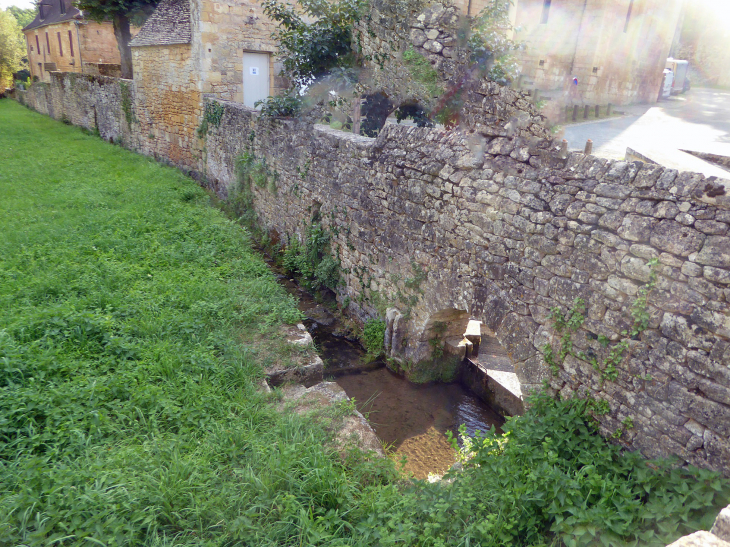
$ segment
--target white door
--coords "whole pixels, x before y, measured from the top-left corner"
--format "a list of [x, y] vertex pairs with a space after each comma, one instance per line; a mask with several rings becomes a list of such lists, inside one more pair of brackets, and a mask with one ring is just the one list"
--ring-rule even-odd
[[243, 53], [243, 91], [244, 105], [251, 107], [258, 101], [265, 99], [270, 95], [269, 88], [269, 54], [265, 53]]

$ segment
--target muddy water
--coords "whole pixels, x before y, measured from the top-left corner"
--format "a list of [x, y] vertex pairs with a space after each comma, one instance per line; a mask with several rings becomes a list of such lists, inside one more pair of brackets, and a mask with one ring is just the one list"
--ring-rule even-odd
[[470, 435], [477, 429], [483, 432], [502, 423], [502, 418], [466, 388], [458, 384], [438, 384], [416, 385], [389, 371], [382, 361], [370, 362], [358, 341], [340, 324], [329, 310], [333, 308], [333, 297], [319, 302], [286, 276], [279, 275], [279, 281], [288, 291], [299, 299], [299, 308], [307, 318], [304, 323], [312, 335], [325, 365], [325, 378], [334, 379], [356, 403], [357, 407], [368, 419], [378, 436], [392, 451], [397, 460], [406, 459], [405, 470], [417, 478], [427, 478], [429, 474], [443, 474], [456, 460], [454, 451], [447, 440], [446, 431], [457, 432], [460, 425], [465, 424]]

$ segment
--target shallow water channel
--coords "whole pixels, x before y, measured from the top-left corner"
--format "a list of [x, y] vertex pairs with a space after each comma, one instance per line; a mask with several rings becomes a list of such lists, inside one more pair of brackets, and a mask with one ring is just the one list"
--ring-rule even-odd
[[469, 435], [476, 430], [485, 431], [494, 426], [498, 428], [503, 422], [501, 417], [467, 388], [458, 383], [416, 385], [388, 370], [382, 361], [368, 362], [363, 348], [343, 327], [324, 305], [319, 303], [292, 280], [280, 275], [279, 281], [288, 291], [299, 299], [299, 308], [307, 318], [304, 324], [312, 335], [325, 365], [324, 378], [336, 381], [355, 402], [358, 410], [365, 415], [378, 436], [394, 454], [396, 460], [406, 459], [405, 470], [417, 478], [425, 479], [430, 474], [443, 474], [456, 461], [455, 454], [446, 436], [447, 429], [456, 433], [461, 424], [465, 424]]

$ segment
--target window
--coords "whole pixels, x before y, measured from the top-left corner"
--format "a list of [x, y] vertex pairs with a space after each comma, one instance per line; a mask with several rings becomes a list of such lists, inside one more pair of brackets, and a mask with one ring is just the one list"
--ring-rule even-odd
[[59, 32], [57, 32], [57, 36], [59, 47], [59, 53], [62, 58], [63, 55], [62, 42], [61, 37], [61, 33]]
[[48, 32], [45, 32], [45, 35], [47, 44], [47, 51], [49, 55], [51, 52], [49, 37]]
[[70, 29], [68, 32], [69, 42], [70, 56], [73, 57], [74, 57], [73, 41], [72, 36], [72, 32]]
[[630, 0], [626, 18], [624, 30], [624, 33], [627, 33], [631, 16], [634, 2], [634, 0]]
[[550, 8], [551, 4], [551, 0], [544, 0], [541, 20], [541, 24], [546, 24], [548, 21]]
[[38, 53], [39, 53], [40, 55], [41, 51], [39, 43], [38, 35], [36, 33], [35, 37], [36, 43], [36, 48]]
[[66, 12], [66, 5], [64, 0], [60, 0], [60, 12], [61, 14], [65, 14]]
[[39, 7], [39, 17], [40, 21], [43, 21], [45, 18], [45, 6], [42, 4], [40, 4]]

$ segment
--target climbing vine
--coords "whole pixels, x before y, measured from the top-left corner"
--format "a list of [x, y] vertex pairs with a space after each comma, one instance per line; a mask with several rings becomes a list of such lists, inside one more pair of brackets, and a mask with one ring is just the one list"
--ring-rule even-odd
[[[648, 262], [650, 270], [648, 282], [638, 290], [636, 298], [631, 307], [631, 315], [633, 319], [633, 323], [629, 329], [621, 331], [622, 339], [610, 347], [607, 357], [601, 362], [593, 352], [574, 352], [572, 336], [584, 323], [585, 302], [579, 298], [575, 299], [573, 306], [566, 314], [557, 307], [551, 308], [551, 317], [555, 331], [561, 335], [557, 354], [550, 342], [543, 345], [543, 353], [544, 359], [554, 375], [558, 374], [560, 368], [566, 357], [570, 355], [590, 363], [601, 376], [601, 381], [615, 381], [618, 377], [618, 369], [621, 363], [628, 357], [630, 348], [629, 340], [635, 339], [648, 328], [650, 317], [648, 309], [648, 299], [657, 282], [657, 269], [658, 261], [655, 257]], [[610, 344], [609, 338], [600, 335], [597, 340], [604, 348], [608, 348]]]
[[224, 113], [224, 107], [219, 103], [214, 101], [212, 102], [206, 102], [205, 105], [202, 120], [197, 132], [199, 138], [204, 138], [208, 133], [210, 126], [219, 127]]
[[120, 82], [121, 105], [128, 125], [129, 126], [133, 125], [131, 124], [137, 120], [132, 109], [132, 103], [131, 92], [129, 86], [126, 82]]

